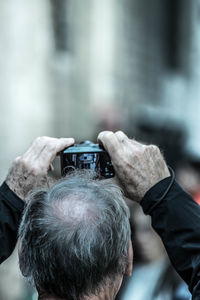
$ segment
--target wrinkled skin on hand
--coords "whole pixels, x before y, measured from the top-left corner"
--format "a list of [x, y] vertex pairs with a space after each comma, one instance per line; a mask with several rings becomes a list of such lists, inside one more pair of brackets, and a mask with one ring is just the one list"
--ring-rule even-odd
[[6, 182], [10, 189], [19, 197], [23, 200], [25, 200], [28, 194], [33, 188], [38, 187], [43, 187], [47, 182], [47, 175], [48, 171], [51, 167], [51, 164], [55, 157], [57, 153], [61, 151], [65, 148], [70, 146], [74, 143], [74, 139], [70, 138], [58, 138], [44, 137], [40, 137], [35, 140], [27, 151], [21, 156], [17, 157], [14, 161], [8, 174], [6, 180]]
[[140, 143], [132, 139], [130, 139], [121, 131], [114, 133], [110, 131], [104, 131], [99, 134], [98, 138], [98, 142], [103, 145], [106, 150], [109, 154], [116, 173], [116, 178], [121, 186], [126, 196], [131, 199], [139, 203], [149, 189], [161, 180], [169, 176], [170, 176], [169, 170], [161, 153], [158, 147], [153, 145], [148, 146]]

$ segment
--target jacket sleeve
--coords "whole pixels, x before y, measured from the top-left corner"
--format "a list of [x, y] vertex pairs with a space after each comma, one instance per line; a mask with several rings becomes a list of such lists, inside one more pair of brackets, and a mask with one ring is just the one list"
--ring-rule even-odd
[[0, 188], [0, 263], [2, 263], [5, 259], [9, 257], [14, 249], [17, 241], [17, 233], [19, 224], [23, 210], [24, 206], [24, 202], [15, 194], [11, 191], [5, 182], [4, 182]]
[[190, 195], [185, 192], [171, 176], [158, 183], [147, 192], [141, 203], [144, 213], [152, 215], [152, 226], [160, 236], [163, 242], [173, 265], [180, 275], [188, 285], [193, 297], [192, 299], [200, 299], [200, 206], [194, 201]]

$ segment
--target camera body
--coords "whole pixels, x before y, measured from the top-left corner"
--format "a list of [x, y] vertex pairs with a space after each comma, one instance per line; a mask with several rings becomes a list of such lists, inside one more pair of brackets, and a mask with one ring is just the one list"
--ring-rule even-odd
[[64, 177], [67, 173], [76, 168], [79, 169], [88, 169], [92, 170], [96, 172], [98, 176], [106, 178], [110, 178], [114, 176], [114, 169], [111, 162], [110, 158], [107, 152], [100, 146], [89, 141], [85, 141], [80, 144], [76, 144], [64, 150], [60, 153], [61, 163], [61, 173]]

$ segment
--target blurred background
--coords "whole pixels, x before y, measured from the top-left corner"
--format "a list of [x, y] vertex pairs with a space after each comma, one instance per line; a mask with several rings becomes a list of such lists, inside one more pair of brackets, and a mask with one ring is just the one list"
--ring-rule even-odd
[[[174, 0], [58, 0], [0, 0], [0, 103], [1, 107], [0, 130], [1, 146], [0, 167], [0, 178], [2, 183], [13, 159], [24, 152], [36, 136], [46, 135], [58, 137], [75, 137], [78, 142], [88, 139], [96, 143], [96, 136], [100, 130], [123, 130], [130, 136], [148, 143], [154, 143], [160, 146], [169, 164], [177, 170], [181, 184], [188, 184], [188, 176], [193, 179], [195, 191], [186, 185], [187, 190], [195, 195], [200, 195], [199, 190], [200, 141], [199, 137], [200, 125], [199, 117], [200, 107], [200, 0]], [[0, 299], [4, 300], [33, 299], [32, 290], [25, 289], [18, 271], [15, 255], [0, 267]]]

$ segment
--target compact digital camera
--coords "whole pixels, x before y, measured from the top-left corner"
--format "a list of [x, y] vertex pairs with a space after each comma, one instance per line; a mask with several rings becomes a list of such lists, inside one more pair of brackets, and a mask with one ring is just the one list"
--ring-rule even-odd
[[88, 169], [92, 170], [96, 172], [98, 176], [106, 178], [110, 178], [114, 176], [114, 169], [111, 162], [110, 158], [107, 152], [100, 146], [89, 141], [85, 141], [80, 144], [76, 144], [64, 150], [60, 153], [61, 161], [61, 172], [62, 176], [64, 176], [75, 168], [80, 169]]

